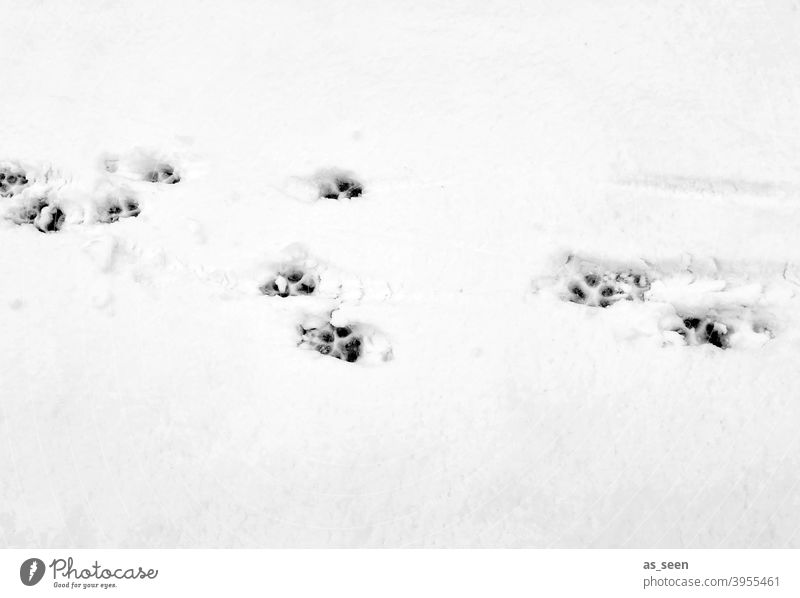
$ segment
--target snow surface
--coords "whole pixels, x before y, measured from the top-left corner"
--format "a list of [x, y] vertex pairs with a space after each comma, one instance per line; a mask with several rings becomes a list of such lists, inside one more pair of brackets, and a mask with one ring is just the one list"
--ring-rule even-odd
[[[511, 2], [229, 1], [45, 2], [20, 0], [3, 7], [0, 159], [27, 167], [67, 214], [63, 230], [43, 235], [31, 225], [0, 224], [0, 545], [27, 547], [800, 547], [800, 302], [800, 68], [800, 19], [795, 2]], [[640, 266], [658, 274], [646, 301], [620, 301], [605, 310], [567, 301], [570, 255], [605, 272]], [[332, 314], [336, 322], [368, 326], [386, 358], [349, 364], [297, 346], [302, 321]], [[688, 347], [670, 327], [681, 310], [732, 310], [736, 326], [750, 331], [725, 350], [706, 344]], [[281, 264], [299, 258], [317, 267], [327, 292], [305, 297], [267, 297], [257, 290]], [[350, 172], [365, 186], [362, 197], [315, 201], [316, 182], [333, 168]], [[92, 214], [114, 192], [138, 197], [141, 215], [98, 224]], [[175, 165], [182, 178], [175, 186], [143, 182], [143, 169], [161, 160]], [[3, 211], [20, 198], [0, 198]]]

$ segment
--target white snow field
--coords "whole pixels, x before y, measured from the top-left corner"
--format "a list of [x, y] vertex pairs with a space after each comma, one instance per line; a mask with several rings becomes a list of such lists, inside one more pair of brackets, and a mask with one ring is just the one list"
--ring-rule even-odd
[[[800, 15], [794, 2], [428, 2], [372, 1], [17, 1], [2, 7], [0, 262], [0, 546], [23, 547], [800, 547]], [[325, 346], [328, 322], [359, 335], [352, 363], [343, 344]], [[346, 174], [362, 192], [321, 199]]]

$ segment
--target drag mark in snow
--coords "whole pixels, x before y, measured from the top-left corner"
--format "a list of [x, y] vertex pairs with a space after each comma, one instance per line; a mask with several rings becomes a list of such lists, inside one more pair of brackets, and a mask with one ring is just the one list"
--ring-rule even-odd
[[622, 179], [618, 182], [618, 186], [639, 189], [651, 189], [655, 191], [678, 195], [705, 196], [743, 196], [757, 198], [784, 198], [800, 196], [800, 188], [797, 184], [766, 181], [758, 181], [742, 179], [698, 177], [675, 175], [644, 175]]

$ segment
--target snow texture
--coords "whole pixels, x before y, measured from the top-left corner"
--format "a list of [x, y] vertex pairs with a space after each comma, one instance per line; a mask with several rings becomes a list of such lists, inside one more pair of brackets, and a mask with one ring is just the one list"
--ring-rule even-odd
[[4, 66], [0, 180], [0, 547], [800, 547], [800, 296], [800, 67], [800, 18], [792, 2], [706, 2], [384, 2], [83, 2], [8, 2], [0, 45]]

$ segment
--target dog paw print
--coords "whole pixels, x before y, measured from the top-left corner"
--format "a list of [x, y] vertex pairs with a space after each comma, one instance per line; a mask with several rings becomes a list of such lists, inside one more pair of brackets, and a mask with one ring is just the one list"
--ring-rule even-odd
[[628, 271], [619, 273], [597, 270], [580, 274], [568, 282], [567, 287], [569, 301], [590, 306], [605, 308], [621, 300], [644, 300], [645, 292], [650, 288], [650, 282], [644, 273]]
[[683, 324], [674, 329], [684, 340], [687, 345], [693, 345], [709, 344], [724, 349], [729, 347], [730, 341], [730, 335], [733, 331], [731, 327], [714, 317], [710, 316], [699, 317], [689, 316], [681, 318]]
[[362, 348], [364, 341], [363, 337], [351, 326], [333, 326], [330, 322], [319, 327], [306, 329], [301, 327], [301, 345], [315, 350], [321, 354], [330, 356], [348, 362], [355, 362], [362, 357]]
[[105, 154], [101, 159], [102, 169], [107, 173], [135, 181], [144, 181], [153, 183], [174, 184], [180, 182], [182, 177], [179, 173], [174, 160], [156, 152], [139, 149], [127, 152], [121, 155], [111, 154]]
[[31, 199], [11, 210], [7, 217], [13, 222], [19, 225], [33, 225], [39, 230], [44, 233], [60, 231], [63, 226], [66, 219], [66, 215], [58, 205], [52, 202], [46, 197]]
[[180, 182], [181, 178], [173, 166], [167, 163], [158, 163], [144, 174], [144, 180], [152, 183], [175, 184]]
[[309, 295], [313, 294], [319, 285], [319, 276], [314, 270], [295, 264], [280, 269], [276, 275], [271, 278], [259, 288], [263, 295], [283, 297]]
[[22, 191], [30, 182], [25, 171], [20, 167], [9, 164], [0, 165], [0, 197], [11, 197]]
[[120, 196], [114, 195], [110, 195], [97, 206], [97, 221], [101, 223], [114, 223], [118, 221], [122, 218], [137, 217], [141, 211], [138, 200], [134, 197], [130, 195], [124, 195]]
[[316, 179], [320, 198], [338, 200], [349, 199], [362, 196], [363, 190], [363, 185], [349, 173], [344, 171], [327, 171], [317, 175]]
[[775, 337], [773, 324], [748, 308], [739, 306], [735, 308], [719, 313], [715, 311], [702, 314], [677, 315], [666, 322], [665, 339], [668, 344], [679, 344], [693, 346], [709, 344], [722, 349], [728, 349], [734, 346], [742, 348], [761, 346]]

